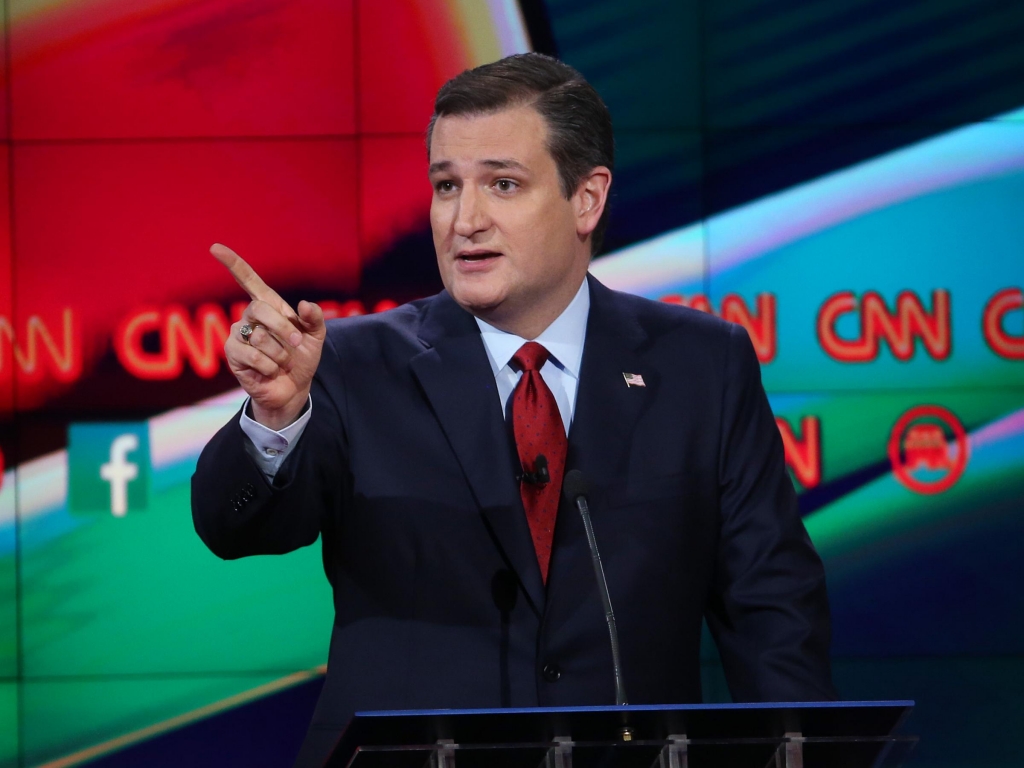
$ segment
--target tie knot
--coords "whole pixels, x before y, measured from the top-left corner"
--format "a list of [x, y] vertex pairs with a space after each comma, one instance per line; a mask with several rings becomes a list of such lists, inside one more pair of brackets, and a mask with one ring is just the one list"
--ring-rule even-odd
[[512, 360], [518, 369], [524, 372], [529, 371], [539, 371], [548, 359], [550, 355], [549, 351], [539, 343], [531, 341], [526, 343], [513, 355]]

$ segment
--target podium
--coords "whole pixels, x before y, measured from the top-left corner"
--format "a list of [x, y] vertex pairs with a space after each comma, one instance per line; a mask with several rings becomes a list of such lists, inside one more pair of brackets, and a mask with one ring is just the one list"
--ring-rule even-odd
[[918, 738], [897, 733], [914, 705], [912, 701], [695, 705], [645, 705], [557, 708], [404, 711], [356, 713], [326, 763], [329, 768], [859, 768], [888, 768], [904, 764]]

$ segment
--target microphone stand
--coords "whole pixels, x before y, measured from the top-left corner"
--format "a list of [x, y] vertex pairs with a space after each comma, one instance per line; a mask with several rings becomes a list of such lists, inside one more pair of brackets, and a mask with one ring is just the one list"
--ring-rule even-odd
[[616, 700], [617, 705], [628, 705], [621, 666], [617, 628], [606, 579], [591, 520], [586, 496], [588, 488], [585, 477], [580, 470], [572, 470], [566, 474], [563, 486], [564, 493], [580, 512], [589, 546], [596, 579], [609, 633], [615, 682]]

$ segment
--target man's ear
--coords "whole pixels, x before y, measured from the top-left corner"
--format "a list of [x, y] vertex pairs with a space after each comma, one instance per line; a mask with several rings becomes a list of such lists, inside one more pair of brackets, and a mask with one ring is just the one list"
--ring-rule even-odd
[[583, 239], [590, 235], [597, 226], [606, 205], [612, 178], [611, 170], [604, 166], [597, 166], [585, 177], [581, 180], [574, 195], [574, 208], [576, 215], [576, 224], [578, 236]]

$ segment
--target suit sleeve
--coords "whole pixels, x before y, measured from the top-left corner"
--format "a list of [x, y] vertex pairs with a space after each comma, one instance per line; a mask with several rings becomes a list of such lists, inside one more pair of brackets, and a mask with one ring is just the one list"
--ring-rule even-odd
[[208, 548], [219, 557], [230, 559], [259, 554], [282, 554], [314, 543], [319, 535], [330, 527], [350, 488], [347, 442], [342, 415], [345, 404], [342, 373], [336, 352], [328, 337], [324, 345], [320, 365], [312, 385], [313, 415], [304, 432], [273, 479], [268, 479], [246, 449], [246, 437], [237, 414], [214, 436], [201, 453], [192, 480], [192, 512], [195, 529]]
[[800, 518], [795, 492], [785, 467], [783, 444], [761, 383], [760, 368], [749, 337], [741, 326], [731, 327], [722, 406], [722, 431], [719, 442], [720, 534], [714, 583], [706, 619], [720, 651], [729, 688], [735, 701], [811, 701], [835, 699], [829, 662], [830, 621], [823, 566]]

